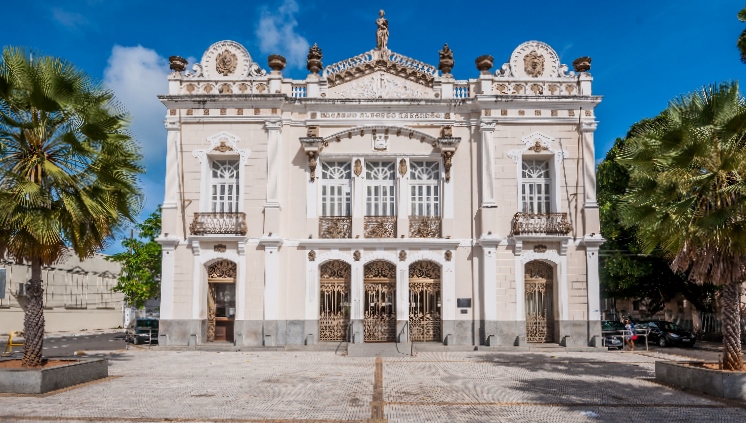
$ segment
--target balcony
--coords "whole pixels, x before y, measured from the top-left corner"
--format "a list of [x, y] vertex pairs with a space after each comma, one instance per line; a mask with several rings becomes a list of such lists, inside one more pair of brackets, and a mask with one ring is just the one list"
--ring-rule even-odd
[[558, 236], [567, 235], [572, 231], [572, 225], [568, 219], [567, 213], [554, 213], [536, 214], [519, 212], [514, 215], [511, 227], [511, 233], [513, 236], [520, 235], [554, 235]]
[[441, 238], [441, 224], [442, 218], [438, 216], [409, 216], [409, 238]]
[[190, 226], [190, 235], [211, 235], [215, 234], [228, 235], [246, 235], [247, 231], [246, 217], [245, 213], [225, 213], [208, 212], [204, 213], [195, 213], [194, 218]]
[[365, 238], [396, 238], [396, 225], [397, 221], [396, 216], [386, 216], [372, 217], [366, 216], [364, 219], [364, 234]]
[[319, 238], [326, 239], [351, 238], [352, 217], [347, 216], [343, 216], [339, 217], [319, 217]]

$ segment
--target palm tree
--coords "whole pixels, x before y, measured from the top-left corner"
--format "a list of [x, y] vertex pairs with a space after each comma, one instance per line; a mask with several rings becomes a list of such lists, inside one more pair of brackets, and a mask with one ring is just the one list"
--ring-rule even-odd
[[4, 48], [0, 60], [0, 255], [7, 255], [31, 265], [24, 327], [26, 343], [22, 364], [26, 367], [41, 366], [44, 325], [41, 268], [59, 261], [70, 251], [83, 259], [104, 248], [128, 221], [133, 221], [142, 201], [136, 177], [143, 171], [139, 163], [141, 156], [136, 144], [125, 131], [126, 121], [123, 109], [115, 102], [113, 93], [70, 64], [58, 58], [33, 56], [22, 48]]
[[674, 271], [687, 272], [691, 279], [700, 283], [711, 282], [723, 285], [721, 301], [723, 317], [724, 369], [739, 370], [743, 368], [740, 337], [740, 290], [746, 274], [746, 104], [739, 92], [737, 82], [705, 87], [697, 92], [675, 99], [657, 119], [643, 122], [634, 128], [618, 159], [630, 168], [630, 184], [621, 202], [623, 222], [628, 226], [637, 225], [637, 238], [646, 254], [659, 246], [667, 258], [672, 259], [671, 267]]
[[[746, 64], [746, 30], [745, 28], [738, 38], [738, 42], [736, 44], [741, 52], [741, 61]], [[738, 13], [738, 20], [742, 22], [746, 22], [746, 6]]]

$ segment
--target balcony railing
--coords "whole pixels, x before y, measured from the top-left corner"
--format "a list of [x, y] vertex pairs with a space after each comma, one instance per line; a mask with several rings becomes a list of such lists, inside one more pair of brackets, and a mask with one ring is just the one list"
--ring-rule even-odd
[[245, 213], [227, 213], [207, 212], [205, 213], [195, 213], [194, 218], [190, 226], [190, 234], [195, 235], [225, 234], [238, 235], [246, 235], [247, 231], [247, 227]]
[[352, 219], [348, 216], [343, 216], [339, 217], [319, 217], [319, 238], [331, 239], [340, 238], [351, 238]]
[[367, 215], [364, 219], [364, 236], [367, 238], [396, 238], [396, 216], [367, 217]]
[[437, 216], [409, 216], [409, 237], [414, 238], [441, 238], [441, 217]]
[[515, 214], [512, 223], [512, 235], [568, 235], [572, 230], [572, 225], [568, 218], [567, 213], [554, 213], [536, 214], [519, 212]]

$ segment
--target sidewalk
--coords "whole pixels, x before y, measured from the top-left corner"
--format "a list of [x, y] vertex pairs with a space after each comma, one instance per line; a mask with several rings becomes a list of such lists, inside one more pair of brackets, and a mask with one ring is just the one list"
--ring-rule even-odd
[[[66, 422], [93, 421], [120, 422], [208, 422], [289, 422], [293, 421], [340, 422], [527, 422], [727, 421], [746, 421], [746, 404], [694, 395], [656, 384], [653, 380], [655, 358], [652, 354], [591, 352], [421, 352], [415, 357], [374, 358], [370, 357], [348, 357], [329, 351], [279, 352], [227, 352], [148, 350], [134, 349], [110, 354], [110, 378], [56, 393], [37, 396], [0, 395], [0, 421]], [[659, 358], [680, 360], [684, 358], [655, 354]]]

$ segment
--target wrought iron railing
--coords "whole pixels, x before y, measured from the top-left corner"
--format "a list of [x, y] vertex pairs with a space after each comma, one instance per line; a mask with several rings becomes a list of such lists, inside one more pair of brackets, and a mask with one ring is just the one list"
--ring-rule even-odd
[[223, 234], [242, 235], [246, 235], [247, 231], [246, 217], [245, 213], [230, 213], [208, 212], [199, 212], [194, 214], [194, 218], [190, 226], [190, 234], [195, 235]]
[[441, 224], [442, 218], [438, 216], [409, 216], [409, 237], [414, 238], [441, 238]]
[[346, 216], [337, 216], [335, 217], [320, 217], [319, 222], [319, 238], [329, 239], [342, 238], [351, 238], [352, 217]]
[[367, 238], [396, 238], [396, 216], [386, 216], [372, 217], [366, 216], [364, 219], [364, 236]]
[[572, 230], [572, 225], [568, 218], [567, 213], [551, 213], [537, 214], [520, 212], [515, 214], [512, 221], [511, 232], [512, 235], [568, 235]]

